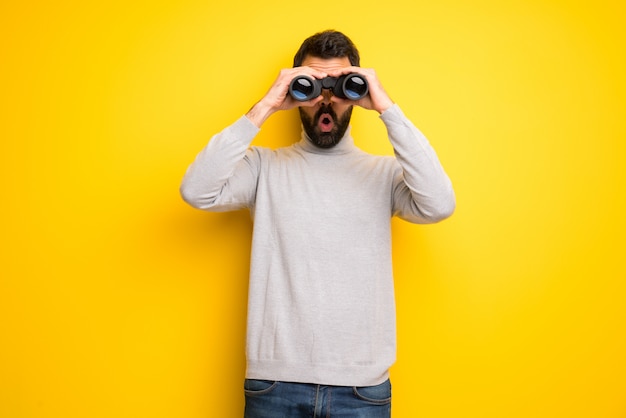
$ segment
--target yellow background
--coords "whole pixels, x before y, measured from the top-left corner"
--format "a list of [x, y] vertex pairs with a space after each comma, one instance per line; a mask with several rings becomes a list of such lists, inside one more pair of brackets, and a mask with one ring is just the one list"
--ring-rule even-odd
[[[167, 418], [240, 417], [243, 409], [244, 331], [251, 220], [246, 212], [207, 214], [184, 205], [177, 192], [185, 168], [213, 134], [239, 117], [263, 94], [306, 36], [328, 27], [345, 31], [360, 48], [363, 66], [375, 68], [391, 96], [430, 139], [455, 186], [458, 202], [455, 216], [439, 225], [417, 226], [393, 220], [399, 342], [398, 363], [393, 367], [394, 417], [479, 418], [626, 418], [626, 291], [624, 199], [626, 142], [626, 9], [622, 1], [521, 0], [508, 2], [487, 0], [286, 2], [276, 1], [23, 1], [0, 5], [0, 164], [2, 202], [0, 263], [0, 416], [8, 418], [63, 417]], [[354, 112], [353, 133], [359, 146], [374, 153], [391, 154], [381, 121], [372, 113], [359, 109]], [[278, 135], [286, 128], [298, 132], [297, 111], [273, 116], [254, 144], [280, 147], [290, 141]]]

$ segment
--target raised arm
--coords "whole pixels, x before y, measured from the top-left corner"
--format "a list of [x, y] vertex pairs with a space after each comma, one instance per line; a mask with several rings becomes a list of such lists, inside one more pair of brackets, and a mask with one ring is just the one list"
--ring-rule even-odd
[[183, 179], [180, 189], [183, 199], [193, 207], [206, 210], [232, 210], [253, 205], [254, 191], [258, 167], [258, 156], [253, 149], [249, 149], [251, 143], [265, 121], [274, 113], [281, 110], [286, 110], [299, 106], [313, 106], [321, 100], [321, 96], [306, 102], [297, 102], [288, 94], [289, 84], [295, 76], [304, 74], [318, 78], [326, 77], [326, 73], [307, 67], [299, 67], [282, 70], [266, 94], [243, 116], [233, 124], [214, 136], [189, 167]]
[[394, 183], [393, 210], [394, 214], [414, 223], [430, 223], [439, 221], [448, 217], [453, 213], [456, 205], [454, 192], [449, 178], [445, 172], [434, 150], [426, 138], [403, 113], [398, 106], [391, 99], [383, 87], [374, 69], [355, 67], [347, 67], [330, 74], [336, 76], [353, 72], [359, 73], [367, 79], [369, 86], [369, 95], [353, 103], [366, 109], [377, 111], [387, 128], [389, 139], [394, 148], [395, 155], [400, 167]]
[[387, 128], [389, 138], [394, 148], [396, 158], [401, 168], [401, 174], [394, 181], [394, 214], [409, 221], [417, 223], [434, 223], [451, 216], [456, 206], [455, 196], [450, 179], [445, 172], [435, 152], [424, 135], [406, 118], [398, 106], [394, 105], [380, 116]]
[[205, 210], [233, 210], [248, 206], [253, 198], [253, 188], [256, 176], [254, 164], [250, 159], [251, 155], [247, 156], [250, 143], [259, 130], [246, 116], [242, 116], [239, 120], [213, 137], [205, 148], [199, 153], [194, 161], [187, 170], [180, 188], [182, 198], [193, 207]]

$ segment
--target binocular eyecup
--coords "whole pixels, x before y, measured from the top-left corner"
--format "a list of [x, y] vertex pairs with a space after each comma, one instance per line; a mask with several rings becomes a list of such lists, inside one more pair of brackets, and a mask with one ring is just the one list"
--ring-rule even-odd
[[364, 97], [368, 94], [368, 84], [366, 78], [356, 73], [351, 73], [338, 77], [326, 77], [322, 79], [316, 79], [306, 75], [297, 76], [291, 82], [289, 88], [289, 93], [295, 100], [304, 102], [315, 98], [322, 94], [322, 89], [327, 89], [331, 90], [334, 96], [344, 99], [354, 100], [358, 100]]

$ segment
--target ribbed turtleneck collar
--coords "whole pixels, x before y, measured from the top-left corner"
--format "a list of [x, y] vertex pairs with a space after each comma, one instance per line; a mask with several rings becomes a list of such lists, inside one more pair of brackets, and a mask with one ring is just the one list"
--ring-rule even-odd
[[344, 135], [336, 146], [329, 148], [322, 148], [315, 146], [303, 128], [301, 132], [301, 140], [296, 144], [305, 151], [317, 154], [328, 155], [336, 155], [349, 153], [355, 149], [354, 141], [350, 134], [351, 130], [351, 126], [348, 127]]

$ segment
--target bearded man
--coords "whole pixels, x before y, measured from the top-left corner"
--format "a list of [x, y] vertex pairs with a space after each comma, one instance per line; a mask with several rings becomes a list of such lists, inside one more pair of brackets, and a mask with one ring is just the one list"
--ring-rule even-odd
[[[434, 223], [449, 217], [456, 207], [452, 185], [429, 142], [385, 92], [374, 70], [359, 67], [359, 53], [351, 40], [339, 31], [322, 31], [305, 40], [296, 54], [293, 68], [282, 70], [270, 89], [246, 114], [212, 138], [186, 172], [180, 191], [185, 201], [197, 208], [209, 211], [249, 209], [254, 220], [249, 285], [246, 353], [247, 367], [244, 385], [246, 418], [276, 417], [390, 417], [391, 401], [389, 370], [396, 357], [396, 325], [391, 248], [391, 219], [394, 215], [413, 223]], [[350, 133], [350, 118], [354, 105], [378, 113], [394, 150], [394, 156], [374, 156], [358, 149]], [[298, 108], [303, 130], [300, 138], [289, 146], [274, 150], [250, 145], [265, 121], [275, 112]], [[354, 100], [343, 97], [331, 88], [323, 88], [318, 96], [302, 101], [289, 94], [293, 79], [304, 76], [314, 80], [335, 79], [354, 73], [366, 80], [368, 94]]]

